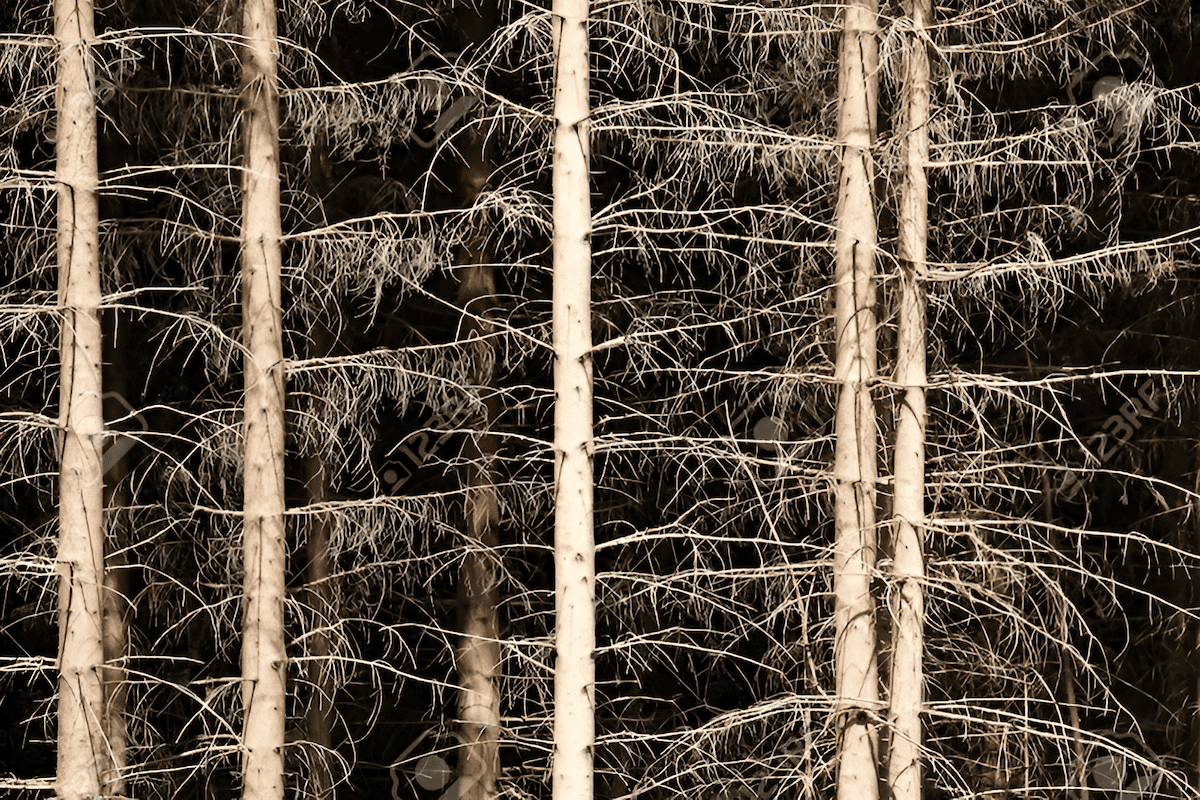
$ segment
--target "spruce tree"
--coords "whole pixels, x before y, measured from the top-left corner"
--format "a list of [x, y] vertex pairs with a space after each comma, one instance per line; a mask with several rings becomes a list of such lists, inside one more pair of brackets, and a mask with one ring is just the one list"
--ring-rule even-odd
[[100, 266], [99, 261], [99, 183], [97, 157], [96, 84], [93, 50], [95, 34], [91, 3], [65, 0], [54, 4], [57, 78], [56, 102], [57, 114], [55, 178], [58, 197], [58, 231], [59, 305], [62, 316], [60, 397], [59, 544], [56, 564], [59, 575], [58, 728], [56, 796], [65, 800], [97, 796], [108, 789], [102, 783], [111, 778], [104, 696], [104, 485], [100, 459], [104, 436]]

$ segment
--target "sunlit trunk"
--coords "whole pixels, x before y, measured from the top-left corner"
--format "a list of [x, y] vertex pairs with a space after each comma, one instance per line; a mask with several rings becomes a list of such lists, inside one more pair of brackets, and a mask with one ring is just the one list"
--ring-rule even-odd
[[896, 421], [894, 491], [893, 577], [895, 581], [889, 703], [889, 747], [888, 784], [892, 800], [920, 800], [922, 785], [921, 744], [922, 740], [924, 587], [924, 527], [926, 394], [926, 298], [922, 278], [926, 261], [928, 210], [926, 163], [928, 159], [929, 63], [925, 39], [931, 15], [930, 0], [911, 0], [912, 31], [905, 53], [899, 234], [899, 311], [895, 380], [902, 394]]
[[92, 62], [93, 16], [91, 0], [57, 0], [53, 9], [57, 47], [57, 151], [59, 310], [62, 316], [60, 396], [61, 451], [59, 493], [60, 540], [56, 565], [59, 575], [58, 732], [56, 795], [64, 800], [91, 798], [107, 791], [101, 782], [111, 768], [105, 739], [103, 674], [104, 506], [101, 452], [104, 429], [102, 405], [102, 333], [98, 314], [100, 305], [98, 179], [94, 66]]
[[595, 561], [593, 503], [592, 374], [590, 290], [591, 270], [589, 173], [588, 0], [554, 0], [552, 9], [555, 67], [554, 105], [555, 131], [553, 158], [553, 331], [555, 406], [554, 430], [555, 484], [556, 660], [554, 702], [553, 796], [555, 800], [585, 800], [593, 796], [595, 600]]
[[880, 714], [874, 600], [871, 589], [876, 559], [876, 416], [871, 387], [876, 377], [875, 253], [876, 241], [875, 205], [873, 195], [873, 150], [876, 128], [877, 80], [876, 2], [852, 2], [845, 7], [839, 65], [838, 137], [841, 159], [836, 218], [835, 269], [836, 380], [840, 386], [835, 425], [834, 504], [834, 562], [836, 729], [839, 741], [837, 788], [839, 800], [871, 800], [878, 795], [878, 718]]
[[285, 693], [286, 661], [284, 637], [285, 567], [284, 516], [284, 364], [281, 329], [281, 238], [275, 7], [271, 0], [244, 0], [242, 29], [244, 37], [242, 115], [245, 155], [243, 165], [243, 223], [242, 246], [243, 340], [245, 351], [244, 454], [244, 608], [242, 664], [244, 729], [243, 797], [247, 800], [280, 800], [284, 793]]

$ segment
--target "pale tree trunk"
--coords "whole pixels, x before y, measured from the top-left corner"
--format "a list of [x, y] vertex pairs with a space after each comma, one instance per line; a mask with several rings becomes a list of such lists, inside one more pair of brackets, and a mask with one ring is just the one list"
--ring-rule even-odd
[[591, 218], [589, 190], [588, 0], [554, 0], [552, 11], [555, 64], [554, 113], [556, 126], [553, 155], [553, 330], [555, 406], [555, 522], [556, 644], [553, 779], [552, 797], [556, 800], [585, 800], [593, 796], [595, 606], [594, 601], [595, 566], [594, 562], [591, 315], [590, 308], [591, 253], [590, 248]]
[[928, 158], [929, 64], [926, 37], [931, 15], [931, 0], [911, 0], [911, 35], [904, 57], [902, 156], [901, 160], [898, 258], [900, 291], [895, 380], [903, 393], [896, 421], [894, 499], [893, 577], [895, 581], [889, 703], [890, 739], [888, 781], [891, 800], [919, 800], [922, 793], [922, 766], [921, 762], [923, 685], [924, 565], [925, 430], [926, 426], [926, 298], [922, 279], [926, 262], [928, 209], [926, 166]]
[[102, 335], [98, 312], [100, 306], [97, 135], [91, 46], [95, 34], [91, 0], [57, 0], [53, 10], [58, 49], [57, 106], [57, 147], [59, 306], [62, 316], [60, 398], [61, 455], [60, 470], [60, 540], [56, 567], [59, 574], [58, 736], [56, 796], [68, 800], [97, 797], [103, 791], [102, 780], [110, 766], [105, 738], [103, 677], [104, 657], [102, 602], [104, 575], [104, 506], [101, 451], [104, 428], [102, 404]]
[[244, 0], [242, 29], [244, 37], [242, 115], [244, 129], [242, 266], [243, 342], [245, 349], [244, 453], [244, 604], [242, 670], [244, 727], [243, 736], [243, 797], [247, 800], [278, 800], [284, 793], [285, 699], [286, 660], [284, 634], [285, 564], [284, 521], [284, 364], [281, 329], [281, 239], [275, 6], [271, 0]]
[[834, 501], [835, 540], [833, 562], [835, 633], [836, 729], [838, 740], [837, 800], [872, 800], [878, 796], [878, 731], [879, 697], [875, 608], [871, 587], [876, 558], [876, 416], [871, 390], [876, 377], [875, 251], [876, 229], [872, 183], [877, 97], [877, 4], [872, 0], [850, 2], [845, 8], [839, 67], [838, 139], [841, 149], [841, 168], [836, 215], [835, 270], [836, 379], [840, 387], [835, 426]]
[[[457, 298], [465, 310], [464, 336], [471, 365], [471, 382], [483, 392], [484, 408], [466, 465], [465, 527], [468, 548], [460, 569], [458, 597], [460, 638], [456, 656], [459, 678], [458, 712], [462, 745], [459, 752], [460, 800], [495, 800], [499, 770], [500, 697], [497, 683], [500, 669], [496, 553], [499, 512], [494, 480], [495, 436], [490, 430], [498, 414], [498, 401], [494, 389], [495, 347], [487, 337], [492, 331], [486, 315], [495, 304], [495, 279], [483, 241], [483, 230], [472, 231], [460, 257], [462, 274]], [[490, 172], [482, 131], [470, 130], [463, 150], [466, 161], [460, 188], [466, 205], [473, 203], [486, 184]]]

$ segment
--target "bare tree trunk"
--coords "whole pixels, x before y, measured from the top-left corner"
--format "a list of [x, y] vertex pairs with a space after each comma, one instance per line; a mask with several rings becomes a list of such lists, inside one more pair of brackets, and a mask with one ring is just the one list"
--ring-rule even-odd
[[104, 791], [102, 780], [110, 766], [105, 738], [103, 677], [104, 661], [102, 598], [104, 578], [104, 507], [101, 451], [104, 429], [102, 402], [102, 335], [98, 312], [100, 305], [97, 135], [91, 46], [95, 35], [91, 0], [56, 0], [54, 7], [55, 34], [58, 46], [57, 109], [57, 148], [59, 304], [62, 315], [60, 399], [61, 454], [60, 471], [60, 539], [56, 566], [59, 574], [58, 729], [56, 796], [65, 800], [97, 797]]
[[[465, 312], [464, 333], [472, 367], [472, 383], [483, 392], [484, 407], [468, 458], [465, 503], [465, 520], [468, 548], [459, 574], [459, 642], [457, 656], [460, 689], [458, 707], [462, 744], [459, 757], [460, 800], [494, 800], [497, 796], [499, 771], [500, 696], [497, 684], [500, 667], [497, 572], [495, 565], [499, 511], [494, 481], [493, 463], [497, 447], [491, 427], [498, 415], [498, 401], [494, 389], [496, 351], [487, 336], [492, 332], [486, 316], [495, 303], [496, 284], [483, 243], [483, 230], [473, 231], [461, 256], [463, 270], [457, 297]], [[466, 162], [460, 187], [466, 206], [472, 204], [484, 188], [490, 172], [482, 131], [470, 130], [463, 150]]]
[[[495, 564], [499, 515], [492, 464], [496, 451], [495, 436], [487, 431], [497, 415], [495, 396], [488, 391], [493, 379], [494, 354], [492, 344], [479, 337], [488, 335], [486, 323], [468, 322], [473, 353], [473, 381], [487, 393], [481, 427], [467, 469], [465, 516], [468, 550], [460, 570], [459, 587], [460, 640], [457, 654], [460, 688], [458, 708], [462, 741], [458, 772], [463, 781], [460, 792], [461, 800], [493, 800], [497, 795], [496, 783], [499, 773], [500, 698], [497, 683], [500, 665], [497, 575]], [[470, 301], [496, 294], [490, 269], [478, 264], [469, 268], [460, 288], [460, 298], [469, 313], [480, 313]]]
[[593, 796], [595, 600], [595, 562], [593, 500], [592, 375], [590, 285], [591, 275], [589, 169], [589, 53], [587, 0], [554, 0], [552, 10], [555, 64], [554, 113], [556, 125], [553, 158], [553, 330], [555, 406], [555, 520], [556, 644], [553, 779], [553, 800], [585, 800]]
[[[319, 800], [333, 797], [333, 777], [330, 765], [333, 752], [333, 699], [336, 688], [330, 657], [334, 650], [331, 638], [324, 630], [337, 624], [337, 610], [333, 597], [330, 534], [331, 519], [322, 512], [311, 517], [306, 544], [306, 597], [315, 629], [309, 633], [307, 672], [310, 694], [306, 717], [306, 730], [309, 743], [314, 746], [310, 793]], [[310, 184], [317, 198], [319, 223], [329, 223], [325, 202], [334, 188], [325, 134], [318, 131], [315, 145], [310, 155]], [[328, 466], [322, 453], [310, 453], [304, 462], [307, 503], [311, 506], [326, 503], [331, 497]], [[324, 314], [331, 310], [323, 307], [313, 325], [309, 350], [312, 357], [328, 357], [333, 351], [333, 337], [324, 320]]]
[[[495, 347], [487, 337], [493, 332], [487, 317], [496, 303], [496, 285], [481, 223], [468, 237], [460, 257], [461, 276], [457, 299], [464, 309], [463, 334], [471, 363], [472, 383], [482, 392], [484, 411], [474, 419], [477, 431], [468, 450], [465, 471], [465, 532], [468, 548], [460, 568], [458, 592], [459, 638], [456, 656], [459, 686], [458, 713], [461, 744], [458, 761], [459, 800], [494, 800], [498, 795], [497, 782], [500, 774], [499, 741], [501, 727], [499, 686], [500, 658], [496, 556], [499, 509], [493, 468], [497, 445], [491, 429], [499, 413], [499, 402], [493, 386], [495, 379]], [[474, 204], [492, 176], [484, 124], [475, 120], [460, 136], [464, 164], [459, 179], [459, 200], [466, 209]], [[474, 0], [455, 3], [458, 33], [465, 54], [483, 48], [498, 24], [498, 6], [495, 0]]]
[[[323, 513], [312, 518], [306, 545], [307, 566], [306, 577], [308, 602], [316, 629], [310, 632], [308, 649], [309, 661], [307, 670], [311, 694], [306, 719], [308, 740], [319, 752], [314, 753], [309, 790], [311, 796], [323, 800], [333, 795], [333, 783], [329, 760], [333, 747], [332, 729], [334, 684], [332, 667], [328, 660], [333, 650], [330, 636], [321, 629], [334, 625], [336, 613], [330, 585], [331, 575], [329, 520]], [[328, 475], [324, 457], [310, 454], [305, 461], [307, 499], [310, 504], [322, 504], [329, 499]], [[314, 350], [329, 353], [327, 343], [314, 344]]]
[[905, 56], [903, 143], [899, 227], [900, 303], [897, 340], [896, 382], [904, 392], [896, 423], [894, 497], [893, 577], [896, 582], [889, 710], [890, 725], [888, 783], [892, 800], [919, 800], [922, 793], [922, 769], [920, 749], [922, 743], [924, 587], [924, 529], [926, 394], [926, 297], [922, 281], [927, 251], [928, 193], [925, 165], [928, 159], [929, 65], [926, 38], [931, 15], [931, 0], [911, 0], [912, 35]]
[[[104, 778], [105, 793], [118, 796], [126, 794], [125, 771], [128, 765], [126, 724], [127, 672], [123, 662], [128, 653], [129, 597], [127, 572], [129, 561], [125, 551], [129, 544], [128, 519], [121, 512], [129, 504], [124, 483], [128, 473], [127, 459], [119, 458], [106, 472], [106, 530], [114, 548], [106, 555], [105, 589], [103, 597], [104, 654], [106, 665], [104, 676], [105, 703], [104, 724], [110, 759], [109, 769]], [[106, 397], [123, 396], [127, 393], [128, 372], [117, 336], [118, 324], [111, 324]], [[125, 415], [126, 409], [120, 402], [110, 402], [105, 419], [115, 419]], [[117, 310], [110, 310], [109, 315], [117, 314]]]
[[[126, 787], [125, 772], [128, 766], [126, 719], [126, 709], [128, 693], [127, 672], [123, 664], [128, 652], [128, 583], [126, 572], [128, 561], [122, 550], [128, 543], [128, 536], [122, 533], [117, 542], [118, 552], [106, 560], [107, 571], [105, 576], [103, 616], [104, 620], [104, 656], [106, 664], [104, 672], [104, 732], [109, 759], [103, 779], [106, 794], [123, 797]], [[123, 508], [128, 503], [123, 488], [115, 488], [106, 506], [111, 509]], [[110, 479], [115, 483], [121, 479], [121, 474], [113, 474]], [[122, 521], [117, 524], [123, 530], [128, 522]]]
[[492, 800], [498, 796], [500, 713], [498, 683], [500, 656], [498, 636], [496, 573], [494, 565], [496, 538], [494, 528], [499, 518], [488, 467], [481, 465], [472, 465], [473, 476], [467, 490], [467, 526], [471, 543], [460, 572], [459, 605], [461, 636], [457, 654], [460, 684], [459, 705], [460, 730], [462, 738], [458, 771], [462, 781], [459, 798], [475, 800]]
[[[1200, 790], [1200, 622], [1193, 622], [1190, 639], [1191, 651], [1189, 660], [1192, 671], [1189, 702], [1186, 723], [1188, 727], [1187, 744], [1188, 752], [1186, 769], [1192, 787]], [[1200, 446], [1196, 452], [1196, 467], [1192, 498], [1193, 525], [1189, 537], [1195, 550], [1200, 553]], [[1193, 598], [1200, 589], [1197, 585], [1197, 581], [1194, 576], [1190, 584]]]
[[835, 426], [834, 503], [835, 542], [834, 563], [836, 726], [839, 741], [838, 800], [872, 800], [878, 796], [878, 731], [879, 697], [875, 609], [871, 588], [876, 559], [876, 416], [871, 390], [876, 377], [875, 253], [876, 229], [872, 181], [877, 99], [877, 4], [872, 0], [860, 0], [846, 5], [839, 68], [838, 140], [841, 145], [841, 170], [836, 216], [835, 271], [836, 379], [840, 386]]
[[244, 607], [242, 664], [244, 731], [243, 797], [247, 800], [281, 800], [284, 790], [286, 663], [284, 632], [285, 567], [284, 518], [284, 363], [281, 328], [281, 239], [275, 6], [271, 0], [243, 0], [243, 29], [244, 42], [242, 103], [244, 132], [242, 270], [243, 314], [243, 343], [245, 347], [244, 457]]

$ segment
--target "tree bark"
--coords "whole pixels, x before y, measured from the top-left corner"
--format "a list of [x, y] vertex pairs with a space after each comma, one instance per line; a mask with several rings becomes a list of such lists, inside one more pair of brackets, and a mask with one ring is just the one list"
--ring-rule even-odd
[[60, 401], [60, 537], [56, 568], [59, 574], [58, 729], [56, 796], [65, 800], [96, 797], [104, 791], [102, 780], [110, 766], [105, 738], [103, 672], [104, 501], [101, 450], [104, 431], [102, 404], [102, 335], [98, 313], [100, 305], [97, 135], [92, 56], [94, 29], [92, 0], [57, 0], [53, 8], [57, 45], [57, 156], [59, 307], [62, 315]]
[[905, 53], [903, 96], [904, 111], [900, 185], [899, 236], [899, 311], [895, 378], [903, 393], [896, 423], [894, 490], [893, 578], [895, 583], [889, 702], [889, 751], [888, 784], [892, 800], [920, 800], [922, 783], [921, 745], [922, 741], [924, 586], [924, 528], [926, 396], [926, 298], [922, 278], [927, 257], [928, 189], [925, 169], [928, 158], [929, 63], [926, 39], [932, 12], [930, 0], [911, 0], [912, 31]]
[[595, 600], [593, 492], [592, 379], [590, 288], [591, 277], [588, 115], [588, 0], [554, 0], [552, 10], [555, 62], [554, 112], [555, 124], [552, 183], [553, 201], [553, 330], [555, 405], [555, 512], [556, 644], [553, 779], [552, 795], [557, 800], [585, 800], [593, 796]]
[[281, 233], [278, 125], [276, 12], [272, 0], [244, 0], [242, 29], [244, 37], [242, 115], [244, 130], [242, 267], [243, 339], [245, 350], [244, 449], [244, 608], [242, 665], [244, 729], [243, 734], [243, 797], [247, 800], [281, 800], [284, 790], [285, 699], [286, 658], [284, 640], [285, 545], [284, 540], [284, 361], [281, 330]]
[[837, 791], [839, 800], [872, 800], [878, 796], [878, 731], [879, 695], [874, 601], [871, 588], [876, 559], [876, 419], [872, 389], [876, 376], [875, 256], [876, 234], [872, 188], [877, 99], [877, 4], [872, 0], [862, 0], [845, 6], [839, 62], [838, 137], [841, 150], [841, 168], [836, 215], [835, 268], [836, 381], [840, 384], [835, 426], [834, 503], [835, 542], [833, 564], [835, 632], [836, 729], [839, 741]]

